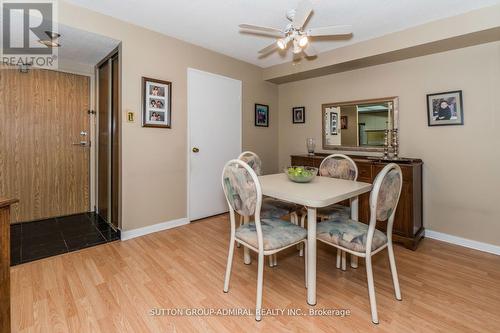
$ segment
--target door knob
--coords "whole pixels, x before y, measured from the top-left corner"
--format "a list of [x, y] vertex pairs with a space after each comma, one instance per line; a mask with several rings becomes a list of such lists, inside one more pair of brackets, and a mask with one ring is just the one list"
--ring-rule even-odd
[[201, 150], [198, 149], [200, 148], [194, 147], [192, 148], [192, 152], [197, 153]]

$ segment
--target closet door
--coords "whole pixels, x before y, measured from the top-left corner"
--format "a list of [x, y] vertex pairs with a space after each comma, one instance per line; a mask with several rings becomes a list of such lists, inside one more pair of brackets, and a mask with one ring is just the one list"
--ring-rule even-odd
[[97, 112], [98, 120], [98, 154], [97, 152], [98, 168], [97, 176], [98, 186], [97, 211], [100, 217], [117, 228], [119, 219], [119, 162], [120, 158], [119, 141], [119, 64], [118, 55], [114, 55], [102, 63], [98, 68], [98, 108]]
[[110, 179], [110, 158], [111, 138], [110, 134], [111, 130], [110, 125], [111, 117], [111, 67], [108, 60], [98, 68], [98, 108], [97, 112], [98, 122], [98, 170], [97, 174], [98, 180], [97, 212], [105, 221], [110, 222]]

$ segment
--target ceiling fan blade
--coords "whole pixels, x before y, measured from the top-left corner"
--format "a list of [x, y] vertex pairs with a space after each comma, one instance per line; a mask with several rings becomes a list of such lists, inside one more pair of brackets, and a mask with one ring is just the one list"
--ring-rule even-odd
[[316, 50], [311, 44], [312, 43], [308, 43], [302, 50], [307, 57], [313, 57], [317, 55], [317, 51]]
[[264, 32], [268, 34], [272, 34], [278, 36], [282, 36], [284, 35], [283, 31], [280, 30], [275, 28], [259, 26], [247, 24], [241, 24], [240, 23], [239, 28], [247, 30], [253, 30], [259, 32]]
[[342, 35], [347, 35], [352, 34], [352, 26], [350, 25], [340, 25], [336, 26], [330, 26], [314, 28], [308, 29], [306, 33], [309, 36], [321, 36]]
[[311, 13], [313, 8], [312, 7], [312, 3], [308, 0], [304, 0], [300, 1], [297, 8], [296, 8], [294, 17], [292, 22], [294, 27], [299, 29], [303, 27]]
[[276, 42], [273, 43], [264, 48], [259, 51], [257, 52], [261, 54], [266, 54], [271, 52], [275, 50], [278, 47]]

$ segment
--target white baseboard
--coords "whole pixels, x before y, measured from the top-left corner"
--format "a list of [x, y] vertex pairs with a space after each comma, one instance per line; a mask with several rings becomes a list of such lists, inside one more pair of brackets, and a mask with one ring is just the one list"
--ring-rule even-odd
[[182, 219], [173, 220], [152, 225], [140, 228], [129, 230], [121, 231], [121, 240], [123, 241], [149, 234], [164, 230], [173, 228], [184, 225], [189, 224], [189, 220], [186, 218], [180, 218]]
[[442, 241], [469, 248], [498, 255], [500, 255], [500, 246], [490, 244], [472, 240], [467, 239], [439, 232], [426, 229], [425, 232], [425, 237]]

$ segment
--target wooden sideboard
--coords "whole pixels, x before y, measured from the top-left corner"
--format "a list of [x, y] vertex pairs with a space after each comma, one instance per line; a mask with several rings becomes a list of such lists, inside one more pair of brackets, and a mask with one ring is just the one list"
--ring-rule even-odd
[[18, 201], [14, 199], [7, 199], [0, 197], [0, 297], [0, 332], [11, 332], [10, 325], [10, 269], [10, 206]]
[[[424, 234], [422, 200], [422, 168], [423, 162], [419, 159], [406, 159], [395, 163], [401, 167], [403, 178], [403, 185], [399, 203], [396, 212], [393, 230], [393, 238], [394, 242], [401, 243], [407, 248], [415, 250]], [[362, 156], [350, 156], [358, 166], [358, 181], [373, 183], [376, 176], [388, 162]], [[291, 155], [291, 164], [297, 166], [309, 166], [318, 167], [322, 161], [329, 154], [315, 154], [314, 156], [304, 155]], [[359, 202], [359, 220], [368, 224], [370, 216], [369, 199], [370, 193], [360, 195]], [[386, 222], [378, 222], [376, 227], [382, 230], [386, 230]]]

